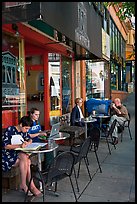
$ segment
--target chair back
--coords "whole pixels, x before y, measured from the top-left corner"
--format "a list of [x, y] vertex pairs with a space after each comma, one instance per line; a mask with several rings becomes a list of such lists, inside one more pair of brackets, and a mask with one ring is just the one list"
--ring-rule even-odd
[[76, 163], [80, 161], [84, 158], [87, 157], [88, 152], [91, 144], [91, 137], [87, 137], [80, 147], [79, 153], [77, 158], [75, 162]]
[[100, 129], [97, 127], [93, 127], [90, 132], [91, 142], [91, 148], [93, 145], [95, 151], [95, 148], [97, 150], [99, 145], [100, 137]]
[[71, 176], [73, 170], [74, 164], [74, 157], [73, 153], [69, 151], [64, 151], [66, 152], [63, 152], [57, 155], [52, 161], [48, 169], [47, 175], [47, 179], [46, 183], [50, 183], [55, 182], [62, 179], [63, 178], [69, 176]]
[[128, 113], [129, 118], [128, 123], [128, 127], [129, 125], [131, 120], [131, 116], [129, 112]]
[[[73, 153], [69, 151], [65, 151], [56, 156], [52, 161], [48, 168], [49, 169], [43, 170], [45, 171], [40, 171], [38, 165], [33, 165], [32, 163], [30, 167], [31, 169], [31, 178], [28, 187], [29, 190], [30, 188], [30, 184], [32, 180], [32, 178], [38, 180], [42, 182], [43, 198], [43, 203], [45, 200], [45, 184], [49, 184], [50, 186], [54, 181], [55, 183], [55, 191], [53, 192], [56, 192], [57, 188], [57, 181], [58, 181], [64, 178], [69, 177], [70, 179], [71, 184], [72, 188], [75, 198], [75, 199], [77, 203], [77, 199], [72, 182], [71, 177], [74, 166], [74, 161], [75, 159]], [[25, 200], [26, 202], [27, 195], [26, 193]]]

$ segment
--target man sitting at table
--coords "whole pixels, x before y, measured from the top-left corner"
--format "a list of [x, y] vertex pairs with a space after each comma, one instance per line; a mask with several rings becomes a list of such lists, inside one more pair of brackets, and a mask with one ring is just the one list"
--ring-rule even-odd
[[114, 101], [115, 102], [111, 104], [110, 109], [111, 118], [109, 124], [109, 128], [115, 119], [117, 120], [117, 122], [112, 135], [114, 138], [114, 142], [112, 143], [116, 145], [118, 142], [118, 126], [123, 125], [124, 121], [127, 121], [125, 120], [129, 119], [127, 108], [122, 104], [120, 99], [119, 98], [115, 98]]
[[81, 127], [85, 126], [84, 122], [80, 119], [84, 118], [81, 108], [83, 103], [83, 99], [81, 98], [76, 98], [75, 101], [75, 105], [72, 110], [71, 114], [70, 121], [71, 126], [81, 126]]

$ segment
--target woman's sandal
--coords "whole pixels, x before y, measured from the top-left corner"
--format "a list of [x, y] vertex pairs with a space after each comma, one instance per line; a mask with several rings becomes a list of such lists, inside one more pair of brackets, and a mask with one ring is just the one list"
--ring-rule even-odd
[[31, 194], [32, 192], [35, 197], [42, 197], [43, 194], [41, 192], [37, 194], [36, 195], [33, 191], [33, 189], [29, 190], [31, 191]]
[[[19, 192], [23, 192], [25, 195], [27, 191], [23, 190], [25, 189], [19, 189]], [[29, 190], [28, 192], [28, 196], [30, 196], [35, 195]]]

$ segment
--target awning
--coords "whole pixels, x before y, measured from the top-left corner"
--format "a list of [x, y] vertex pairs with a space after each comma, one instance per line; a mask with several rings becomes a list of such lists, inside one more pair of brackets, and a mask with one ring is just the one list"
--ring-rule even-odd
[[2, 2], [2, 24], [7, 24], [21, 22], [26, 22], [39, 18], [40, 14], [40, 2]]
[[[102, 19], [100, 15], [96, 12], [93, 5], [88, 2], [26, 2], [22, 5], [23, 2], [3, 2], [2, 13], [2, 23], [4, 24], [22, 22], [27, 22], [40, 19], [46, 24], [50, 25], [56, 31], [61, 33], [77, 45], [86, 50], [78, 53], [77, 48], [75, 51], [76, 55], [76, 60], [88, 59], [97, 58], [97, 59], [102, 58]], [[46, 46], [54, 47], [54, 43]], [[6, 3], [9, 3], [8, 8]], [[15, 4], [11, 5], [12, 3], [16, 3], [16, 7]], [[61, 46], [56, 44], [56, 47]]]

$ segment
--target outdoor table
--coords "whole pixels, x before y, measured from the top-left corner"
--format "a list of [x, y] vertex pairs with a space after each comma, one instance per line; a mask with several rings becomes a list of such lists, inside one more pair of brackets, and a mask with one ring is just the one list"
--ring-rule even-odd
[[60, 128], [60, 132], [64, 133], [68, 133], [70, 136], [69, 140], [69, 144], [70, 146], [74, 138], [79, 138], [79, 136], [85, 133], [85, 128], [84, 127], [74, 126], [65, 125]]
[[[88, 123], [92, 123], [97, 121], [97, 119], [90, 117], [86, 117], [88, 118], [82, 118], [81, 121], [85, 123], [85, 138], [87, 138], [87, 125]], [[81, 120], [76, 120], [74, 121], [79, 122]]]
[[[45, 143], [45, 146], [37, 150], [24, 150], [25, 153], [38, 154], [38, 165], [40, 172], [42, 169], [42, 163], [40, 154], [45, 153], [51, 152], [54, 151], [54, 157], [56, 154], [55, 150], [59, 147], [58, 146], [55, 142], [51, 142], [53, 143], [50, 143], [50, 145], [47, 143]], [[40, 181], [40, 191], [42, 188], [42, 184]], [[22, 149], [21, 151], [23, 151]]]
[[70, 135], [66, 133], [61, 133], [60, 131], [60, 133], [55, 135], [47, 140], [47, 142], [40, 142], [43, 144], [45, 143], [44, 147], [39, 148], [41, 149], [35, 150], [23, 150], [23, 147], [22, 150], [19, 149], [19, 151], [25, 151], [23, 152], [29, 153], [38, 154], [38, 165], [41, 172], [42, 169], [42, 163], [40, 154], [45, 153], [52, 152], [53, 150], [54, 154], [54, 158], [56, 155], [56, 150], [58, 147], [58, 143], [57, 145], [56, 141], [63, 140], [64, 140], [70, 137]]
[[100, 120], [100, 136], [102, 136], [102, 120], [106, 118], [110, 118], [111, 116], [110, 115], [96, 114], [94, 115], [90, 115], [94, 118], [99, 118]]

